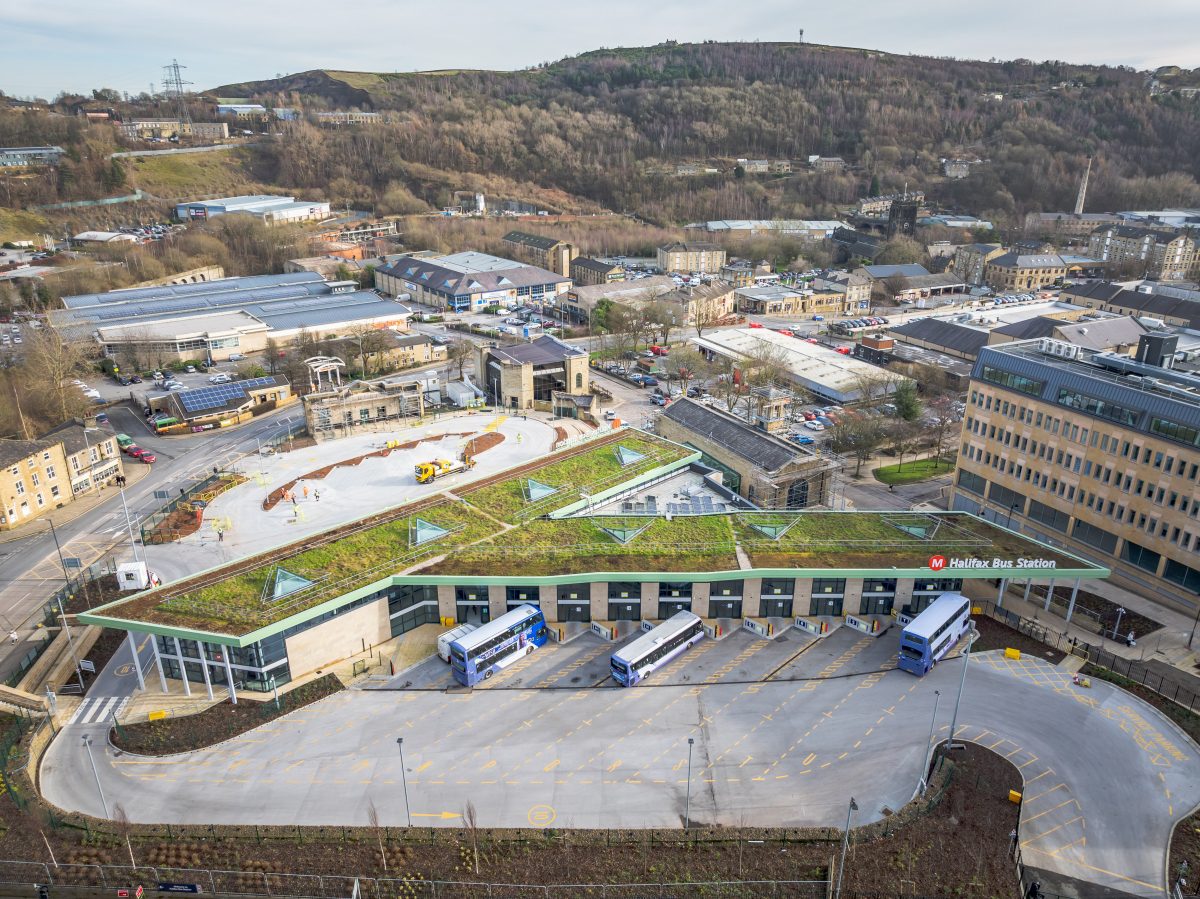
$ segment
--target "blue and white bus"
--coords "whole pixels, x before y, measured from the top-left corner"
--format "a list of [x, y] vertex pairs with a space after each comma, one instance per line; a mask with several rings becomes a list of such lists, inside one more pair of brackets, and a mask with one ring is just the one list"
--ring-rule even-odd
[[898, 668], [923, 677], [958, 641], [970, 628], [970, 600], [958, 593], [945, 593], [940, 596], [910, 622], [901, 632], [898, 664]]
[[531, 605], [522, 605], [462, 636], [450, 643], [451, 668], [458, 681], [469, 687], [486, 679], [547, 642], [548, 632], [542, 611]]
[[624, 686], [634, 686], [659, 667], [664, 665], [705, 636], [703, 621], [691, 611], [680, 611], [614, 653], [610, 661], [611, 672], [614, 679]]

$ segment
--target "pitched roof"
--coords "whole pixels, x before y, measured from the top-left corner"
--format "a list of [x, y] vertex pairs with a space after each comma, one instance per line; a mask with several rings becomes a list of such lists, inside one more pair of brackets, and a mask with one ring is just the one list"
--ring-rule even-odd
[[663, 252], [703, 252], [722, 251], [721, 247], [715, 244], [707, 242], [674, 242], [660, 248]]
[[538, 267], [514, 262], [508, 268], [502, 264], [507, 261], [489, 257], [483, 258], [488, 267], [485, 271], [451, 257], [447, 257], [448, 265], [442, 265], [440, 257], [425, 258], [402, 257], [379, 271], [387, 275], [418, 284], [427, 289], [450, 295], [466, 295], [489, 291], [531, 286], [563, 283], [571, 280]]
[[1066, 341], [1088, 349], [1103, 350], [1120, 345], [1135, 344], [1148, 329], [1134, 318], [1127, 316], [1122, 316], [1103, 320], [1068, 323], [1058, 322], [1058, 331]]
[[81, 420], [74, 418], [59, 425], [42, 435], [41, 441], [59, 442], [63, 444], [65, 453], [69, 456], [99, 444], [111, 436], [108, 432], [97, 428], [86, 427]]
[[0, 466], [7, 466], [20, 461], [30, 456], [41, 452], [59, 442], [53, 439], [26, 440], [10, 439], [0, 440]]
[[1119, 238], [1140, 240], [1151, 238], [1157, 244], [1167, 244], [1181, 236], [1179, 231], [1132, 225], [1117, 225], [1115, 226], [1103, 226], [1094, 230], [1092, 234], [1106, 235], [1110, 234]]
[[1009, 268], [1039, 268], [1060, 267], [1065, 266], [1060, 256], [1047, 254], [1039, 255], [1029, 255], [1010, 252], [993, 258], [988, 262], [989, 266]]
[[883, 279], [897, 275], [908, 277], [925, 276], [931, 274], [924, 266], [915, 263], [903, 264], [869, 265], [862, 268], [872, 279]]
[[799, 447], [793, 448], [782, 440], [772, 436], [731, 415], [687, 399], [678, 399], [665, 409], [665, 416], [685, 428], [708, 439], [769, 472], [778, 471], [790, 463], [810, 455]]
[[501, 239], [505, 242], [513, 243], [542, 250], [549, 250], [563, 242], [558, 239], [515, 230], [509, 232]]
[[891, 333], [901, 335], [912, 340], [917, 340], [956, 351], [965, 355], [976, 356], [981, 348], [988, 343], [988, 333], [982, 330], [938, 319], [926, 318], [890, 328]]
[[621, 266], [611, 263], [588, 257], [581, 256], [572, 260], [570, 264], [572, 268], [577, 267], [603, 274], [606, 274], [614, 270], [621, 269]]
[[550, 335], [543, 335], [530, 342], [507, 347], [494, 347], [489, 350], [490, 354], [502, 361], [517, 364], [542, 364], [562, 361], [586, 353], [586, 351], [567, 344]]
[[1062, 320], [1046, 316], [1039, 316], [1011, 323], [992, 329], [997, 333], [1003, 334], [1017, 340], [1031, 339], [1052, 336], [1058, 327], [1063, 324]]

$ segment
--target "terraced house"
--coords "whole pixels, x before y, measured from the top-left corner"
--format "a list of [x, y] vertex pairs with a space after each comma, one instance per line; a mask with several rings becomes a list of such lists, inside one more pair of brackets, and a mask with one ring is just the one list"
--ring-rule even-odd
[[1174, 281], [1197, 277], [1200, 272], [1200, 254], [1195, 236], [1189, 229], [1180, 230], [1121, 225], [1100, 227], [1090, 234], [1088, 246], [1089, 256], [1108, 263], [1113, 270], [1126, 269], [1137, 275]]
[[628, 634], [643, 620], [660, 620], [686, 608], [707, 619], [710, 627], [737, 627], [747, 619], [766, 633], [774, 623], [818, 628], [823, 616], [842, 616], [870, 630], [872, 617], [922, 609], [942, 592], [957, 589], [968, 579], [1055, 575], [1066, 579], [1103, 577], [1107, 570], [964, 513], [856, 513], [759, 510], [723, 485], [718, 473], [700, 463], [700, 451], [636, 430], [621, 428], [553, 453], [534, 464], [456, 485], [453, 493], [437, 493], [356, 522], [105, 605], [79, 617], [82, 621], [127, 631], [131, 643], [152, 634], [158, 675], [212, 688], [213, 683], [264, 691], [428, 623], [486, 621], [524, 603], [538, 605], [560, 641], [590, 626], [603, 635]]

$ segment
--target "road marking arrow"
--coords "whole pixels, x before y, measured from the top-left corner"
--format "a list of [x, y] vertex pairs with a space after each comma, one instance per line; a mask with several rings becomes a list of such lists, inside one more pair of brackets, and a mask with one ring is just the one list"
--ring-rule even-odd
[[461, 817], [461, 813], [444, 811], [439, 813], [412, 813], [412, 817], [439, 818], [437, 819], [447, 820]]

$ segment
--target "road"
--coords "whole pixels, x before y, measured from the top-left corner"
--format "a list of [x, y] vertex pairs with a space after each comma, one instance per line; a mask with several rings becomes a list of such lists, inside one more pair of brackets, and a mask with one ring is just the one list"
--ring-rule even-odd
[[[300, 420], [302, 413], [297, 407], [285, 408], [234, 430], [193, 437], [156, 437], [137, 413], [123, 406], [108, 413], [114, 430], [126, 433], [159, 457], [149, 474], [125, 491], [131, 517], [137, 519], [162, 506], [163, 500], [154, 498], [154, 490], [177, 492], [179, 487], [199, 479], [214, 466], [222, 466], [244, 454], [256, 451], [257, 442], [279, 433]], [[40, 620], [42, 603], [65, 582], [49, 526], [35, 523], [28, 527], [28, 535], [0, 544], [0, 620], [26, 638], [32, 631], [32, 625]], [[108, 499], [80, 516], [56, 527], [64, 557], [78, 557], [86, 566], [118, 546], [117, 555], [131, 561], [126, 522], [117, 489], [108, 488]], [[14, 647], [5, 641], [0, 652], [0, 679], [6, 677], [26, 649], [23, 641]], [[140, 464], [127, 458], [127, 464]]]
[[[912, 799], [928, 752], [931, 722], [941, 740], [947, 736], [963, 663], [961, 657], [944, 662], [925, 678], [855, 666], [895, 635], [872, 638], [841, 629], [843, 650], [812, 679], [573, 689], [492, 688], [457, 694], [434, 691], [346, 691], [209, 750], [162, 758], [130, 756], [105, 746], [103, 722], [70, 724], [45, 755], [40, 779], [48, 801], [70, 810], [102, 815], [98, 790], [78, 736], [90, 733], [105, 799], [139, 822], [364, 825], [373, 804], [386, 826], [413, 824], [460, 826], [462, 809], [473, 802], [484, 827], [679, 827], [690, 796], [691, 819], [704, 825], [841, 826], [851, 794], [861, 809], [854, 823], [875, 821]], [[996, 651], [973, 655], [957, 734], [1007, 757], [1026, 781], [1019, 839], [1027, 864], [1146, 896], [1162, 895], [1165, 849], [1172, 823], [1200, 801], [1200, 753], [1184, 734], [1148, 705], [1101, 681], [1087, 691], [1072, 685], [1069, 673], [1034, 657], [1013, 661]], [[934, 688], [943, 698], [933, 723]], [[404, 772], [395, 745], [404, 736]], [[404, 782], [412, 805], [405, 809]]]

